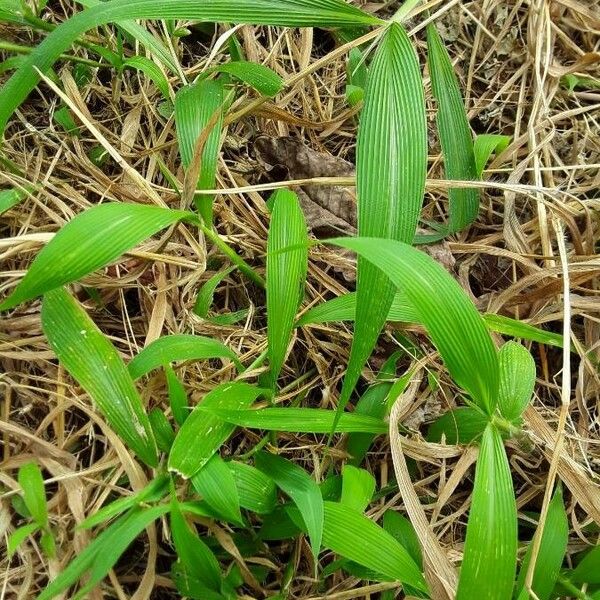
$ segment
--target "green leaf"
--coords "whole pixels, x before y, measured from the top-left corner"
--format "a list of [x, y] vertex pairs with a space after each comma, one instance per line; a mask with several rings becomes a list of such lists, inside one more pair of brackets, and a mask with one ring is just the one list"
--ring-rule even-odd
[[498, 355], [500, 371], [498, 404], [501, 414], [507, 419], [511, 421], [519, 418], [531, 400], [535, 386], [536, 372], [535, 362], [529, 351], [523, 346], [515, 342], [507, 342], [501, 348]]
[[474, 488], [467, 530], [464, 553], [457, 594], [457, 600], [470, 600], [477, 598], [488, 600], [507, 600], [511, 598], [515, 579], [517, 548], [517, 514], [510, 467], [500, 434], [493, 425], [489, 425], [484, 432], [476, 468]]
[[143, 56], [135, 56], [124, 61], [122, 66], [125, 68], [131, 68], [140, 71], [153, 82], [166, 101], [170, 99], [170, 87], [167, 79], [165, 75], [158, 65], [153, 61]]
[[460, 407], [445, 413], [430, 425], [427, 437], [428, 441], [440, 443], [445, 436], [445, 443], [450, 445], [463, 444], [470, 444], [480, 438], [489, 423], [489, 417], [476, 408], [468, 407]]
[[236, 267], [230, 267], [228, 268], [216, 273], [207, 280], [202, 286], [199, 291], [193, 311], [200, 317], [204, 319], [208, 319], [209, 312], [210, 308], [213, 303], [214, 295], [216, 289], [223, 279], [229, 275]]
[[[446, 178], [450, 180], [478, 180], [473, 147], [473, 140], [457, 78], [449, 55], [434, 25], [430, 24], [427, 28], [428, 64], [433, 94], [437, 101], [437, 125], [445, 166]], [[449, 189], [449, 233], [456, 233], [469, 225], [476, 219], [479, 208], [479, 190], [471, 188]]]
[[232, 434], [236, 427], [215, 415], [206, 412], [205, 407], [246, 407], [252, 405], [257, 398], [265, 394], [265, 390], [242, 382], [220, 384], [204, 397], [200, 404], [196, 406], [178, 432], [169, 457], [168, 469], [175, 472], [185, 478], [190, 478], [207, 463], [210, 458]]
[[481, 134], [476, 136], [473, 149], [477, 175], [480, 179], [484, 169], [493, 153], [499, 154], [506, 149], [511, 140], [510, 136], [494, 134]]
[[201, 75], [206, 76], [215, 72], [226, 73], [233, 76], [254, 89], [261, 94], [269, 97], [273, 97], [279, 93], [283, 88], [284, 84], [283, 79], [275, 72], [271, 69], [261, 64], [241, 60], [225, 63], [208, 69]]
[[[539, 600], [550, 600], [565, 556], [569, 535], [569, 525], [563, 502], [562, 487], [558, 485], [549, 506], [546, 520], [532, 580], [532, 589]], [[531, 559], [532, 545], [531, 543], [522, 564], [516, 584], [515, 597], [525, 588], [525, 580]]]
[[277, 503], [277, 492], [275, 484], [271, 478], [258, 469], [249, 465], [236, 461], [230, 461], [227, 464], [233, 475], [239, 496], [240, 506], [257, 514], [269, 514], [274, 510]]
[[65, 106], [62, 106], [53, 113], [53, 119], [64, 129], [66, 133], [80, 138], [81, 132], [74, 120], [69, 109]]
[[20, 467], [18, 473], [18, 481], [23, 493], [23, 499], [28, 510], [37, 525], [43, 528], [48, 524], [48, 516], [46, 498], [44, 483], [41, 471], [37, 464], [33, 462], [29, 462]]
[[355, 251], [385, 272], [397, 287], [402, 289], [418, 314], [419, 320], [427, 329], [455, 381], [472, 395], [473, 400], [489, 414], [493, 413], [497, 402], [498, 382], [498, 360], [496, 350], [483, 320], [462, 288], [439, 264], [426, 254], [401, 242], [390, 240], [362, 238], [340, 238], [329, 242]]
[[256, 455], [255, 460], [256, 466], [273, 480], [277, 486], [293, 500], [299, 510], [307, 530], [313, 555], [317, 559], [320, 550], [323, 533], [323, 499], [318, 485], [304, 470], [288, 460], [278, 456], [261, 452]]
[[[196, 143], [199, 137], [208, 126], [212, 127], [203, 148], [197, 189], [211, 189], [215, 187], [218, 156], [220, 146], [223, 115], [224, 95], [223, 84], [219, 81], [204, 80], [180, 89], [175, 96], [175, 119], [179, 148], [184, 168], [188, 169], [193, 162]], [[212, 212], [213, 196], [196, 196], [196, 206], [207, 227], [212, 223]], [[217, 111], [221, 111], [218, 119], [215, 123], [213, 116]]]
[[214, 554], [206, 544], [192, 529], [185, 519], [177, 501], [173, 499], [171, 507], [170, 519], [172, 538], [179, 559], [185, 568], [192, 576], [196, 577], [211, 590], [220, 591], [222, 575], [219, 564]]
[[224, 596], [206, 587], [203, 582], [188, 571], [181, 561], [176, 561], [172, 566], [170, 575], [177, 588], [178, 592], [183, 596], [197, 600], [224, 600]]
[[44, 531], [40, 537], [40, 546], [44, 554], [47, 558], [52, 559], [56, 558], [56, 544], [53, 535], [49, 530]]
[[367, 471], [348, 464], [344, 466], [342, 473], [342, 486], [341, 503], [355, 510], [360, 513], [363, 513], [371, 501], [375, 490], [376, 483], [374, 477]]
[[164, 366], [167, 384], [170, 405], [173, 416], [178, 425], [182, 425], [185, 421], [189, 413], [187, 394], [184, 386], [178, 378], [170, 364], [166, 363]]
[[407, 551], [417, 565], [421, 568], [423, 563], [420, 543], [414, 527], [406, 517], [395, 511], [390, 509], [385, 512], [383, 516], [383, 528], [395, 538]]
[[[407, 34], [399, 24], [393, 23], [386, 28], [370, 68], [357, 142], [358, 235], [399, 240], [411, 244], [414, 238], [423, 200], [427, 166], [427, 132], [423, 84], [417, 54]], [[395, 294], [394, 284], [374, 265], [360, 256], [358, 262], [355, 330], [351, 349], [351, 353], [338, 404], [337, 415], [342, 413], [360, 377], [362, 369], [373, 349], [384, 324]]]
[[176, 361], [195, 361], [215, 358], [228, 359], [235, 363], [238, 370], [242, 369], [241, 363], [234, 352], [220, 342], [208, 337], [185, 334], [176, 334], [159, 338], [147, 346], [129, 362], [128, 369], [131, 377], [136, 380], [155, 369]]
[[152, 467], [157, 465], [157, 450], [151, 426], [131, 377], [117, 351], [80, 306], [64, 289], [56, 289], [45, 295], [42, 307], [42, 328], [52, 348], [65, 368], [90, 396], [95, 404], [105, 416], [109, 424], [130, 448], [145, 462]]
[[340, 433], [360, 432], [382, 434], [387, 432], [387, 424], [380, 419], [354, 413], [342, 413], [337, 419], [334, 411], [324, 409], [294, 408], [233, 409], [217, 406], [200, 405], [198, 409], [202, 412], [211, 414], [223, 420], [233, 424], [245, 427], [286, 432], [327, 433], [334, 431]]
[[104, 531], [70, 562], [55, 579], [50, 582], [36, 600], [49, 600], [67, 589], [77, 582], [83, 574], [92, 569], [91, 578], [86, 581], [86, 586], [72, 598], [79, 598], [85, 595], [107, 574], [127, 548], [148, 525], [168, 512], [169, 506], [164, 505], [145, 509], [135, 509], [120, 518]]
[[422, 591], [427, 590], [421, 571], [404, 547], [399, 544], [390, 534], [366, 517], [352, 509], [337, 503], [324, 501], [324, 516], [323, 545], [337, 553], [359, 564], [396, 581], [400, 581]]
[[490, 330], [506, 335], [518, 338], [526, 339], [544, 344], [561, 348], [563, 347], [563, 335], [546, 331], [542, 329], [514, 319], [500, 315], [492, 314], [485, 314], [483, 317]]
[[26, 539], [40, 529], [40, 526], [34, 522], [20, 527], [16, 529], [8, 536], [7, 547], [7, 556], [10, 558]]
[[151, 425], [159, 450], [166, 453], [170, 452], [173, 443], [175, 439], [175, 433], [169, 421], [163, 411], [160, 408], [156, 407], [149, 412], [149, 418]]
[[596, 546], [587, 552], [583, 559], [579, 563], [571, 575], [572, 582], [579, 583], [600, 584], [600, 546]]
[[228, 466], [219, 454], [215, 453], [208, 461], [191, 479], [192, 484], [197, 492], [202, 495], [207, 504], [212, 508], [225, 520], [238, 524], [243, 524], [240, 509], [240, 501], [234, 476]]
[[268, 355], [270, 367], [270, 379], [274, 385], [283, 365], [293, 329], [295, 316], [304, 292], [307, 270], [308, 245], [307, 226], [296, 194], [283, 188], [272, 195], [273, 208], [267, 243], [267, 263], [266, 268], [267, 300]]
[[76, 280], [106, 265], [160, 230], [190, 216], [187, 212], [135, 204], [105, 203], [89, 209], [80, 214], [64, 226], [41, 251], [37, 256], [24, 277], [12, 294], [0, 304], [0, 310], [5, 310]]
[[[109, 3], [99, 2], [95, 6], [77, 14], [60, 25], [24, 60], [21, 66], [0, 91], [0, 133], [4, 130], [6, 122], [35, 86], [39, 80], [36, 68], [44, 74], [65, 50], [86, 31], [107, 23], [126, 21], [132, 19], [179, 19], [206, 22], [243, 23], [262, 25], [276, 25], [292, 27], [332, 27], [354, 25], [375, 25], [383, 22], [341, 0], [255, 0], [242, 4], [237, 0], [205, 0], [201, 3], [196, 0], [180, 0], [176, 2], [166, 2], [162, 0], [113, 0]], [[152, 43], [152, 36], [145, 36], [143, 43]], [[140, 40], [139, 32], [145, 30], [138, 28], [134, 34]], [[167, 52], [160, 56], [163, 61], [170, 56]], [[129, 22], [120, 24], [131, 31]], [[156, 52], [156, 44], [153, 44], [152, 51]]]

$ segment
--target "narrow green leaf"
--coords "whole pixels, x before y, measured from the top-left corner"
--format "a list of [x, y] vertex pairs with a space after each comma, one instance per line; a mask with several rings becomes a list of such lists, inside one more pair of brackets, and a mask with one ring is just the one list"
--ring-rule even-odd
[[[569, 535], [569, 524], [563, 501], [562, 487], [558, 485], [549, 506], [539, 551], [535, 566], [532, 583], [532, 589], [539, 600], [550, 600], [565, 556]], [[522, 564], [517, 581], [514, 597], [517, 597], [525, 587], [525, 580], [531, 559], [532, 545], [530, 544]]]
[[282, 189], [274, 193], [272, 197], [273, 207], [267, 243], [267, 264], [266, 268], [267, 298], [268, 355], [270, 367], [270, 379], [275, 385], [285, 359], [298, 307], [303, 295], [307, 272], [308, 240], [306, 223], [296, 194], [288, 190]]
[[[411, 244], [414, 238], [423, 200], [427, 166], [427, 131], [423, 85], [418, 58], [409, 37], [399, 24], [394, 23], [388, 26], [382, 37], [370, 68], [358, 133], [357, 164], [358, 235], [399, 240]], [[394, 286], [385, 274], [363, 257], [359, 257], [358, 262], [355, 330], [350, 357], [338, 405], [338, 416], [342, 413], [360, 377], [361, 371], [373, 349], [384, 324], [395, 294]]]
[[265, 390], [242, 382], [221, 384], [206, 395], [199, 405], [195, 407], [182, 426], [177, 435], [170, 454], [168, 466], [171, 471], [175, 471], [184, 478], [190, 478], [205, 465], [210, 458], [232, 434], [236, 426], [226, 422], [221, 418], [213, 414], [208, 413], [204, 408], [230, 407], [243, 408], [252, 405], [256, 399], [265, 394]]
[[542, 329], [514, 319], [500, 315], [492, 314], [485, 314], [483, 317], [490, 330], [509, 336], [520, 338], [537, 342], [544, 344], [561, 348], [563, 347], [563, 336], [556, 333], [546, 331]]
[[142, 72], [145, 76], [151, 80], [166, 100], [170, 100], [170, 87], [167, 79], [165, 75], [158, 65], [153, 61], [143, 56], [136, 56], [128, 59], [123, 62], [123, 68], [131, 68]]
[[299, 510], [307, 530], [313, 554], [316, 560], [320, 550], [323, 533], [323, 499], [318, 485], [304, 470], [293, 463], [281, 457], [263, 452], [257, 454], [255, 458], [256, 466], [270, 477], [275, 483], [280, 488], [293, 500]]
[[[179, 147], [183, 165], [187, 170], [192, 163], [197, 139], [207, 127], [211, 128], [202, 151], [201, 164], [197, 189], [211, 189], [215, 187], [218, 156], [220, 145], [224, 103], [223, 84], [218, 81], [205, 80], [180, 89], [175, 96], [175, 120]], [[195, 201], [196, 206], [206, 225], [210, 226], [212, 222], [212, 206], [214, 198], [210, 196], [198, 196]], [[213, 122], [213, 115], [218, 111], [222, 111], [217, 122]]]
[[499, 154], [506, 149], [511, 140], [510, 136], [494, 134], [482, 134], [475, 137], [474, 148], [474, 156], [477, 176], [481, 178], [484, 169], [493, 153]]
[[194, 313], [204, 319], [208, 318], [210, 308], [213, 303], [214, 293], [219, 284], [236, 268], [234, 267], [230, 267], [217, 273], [208, 279], [202, 286], [199, 291], [194, 308]]
[[185, 334], [176, 334], [159, 338], [147, 346], [128, 363], [128, 370], [130, 375], [135, 381], [155, 369], [176, 361], [195, 361], [215, 358], [228, 359], [235, 363], [238, 370], [242, 369], [241, 364], [233, 351], [219, 341], [208, 337]]
[[44, 483], [41, 471], [38, 465], [33, 462], [29, 462], [20, 467], [18, 473], [18, 481], [23, 493], [23, 498], [26, 506], [31, 516], [40, 527], [45, 527], [48, 522], [48, 516], [46, 498]]
[[177, 588], [178, 592], [183, 596], [187, 598], [192, 598], [195, 600], [224, 600], [224, 596], [206, 587], [203, 582], [188, 571], [181, 561], [176, 561], [172, 566], [170, 575]]
[[342, 474], [342, 486], [341, 503], [355, 510], [360, 513], [363, 513], [371, 501], [375, 490], [376, 483], [374, 478], [368, 471], [346, 464], [343, 469]]
[[42, 532], [42, 534], [40, 537], [40, 546], [44, 555], [48, 558], [52, 559], [56, 558], [56, 545], [53, 534], [48, 530]]
[[390, 534], [366, 517], [352, 509], [337, 503], [324, 501], [324, 516], [323, 545], [337, 553], [359, 564], [385, 576], [409, 585], [421, 591], [427, 590], [421, 571], [404, 547], [399, 544]]
[[72, 115], [69, 109], [65, 106], [62, 106], [53, 113], [53, 117], [54, 121], [64, 129], [66, 133], [80, 138], [81, 132], [74, 120]]
[[170, 364], [166, 363], [164, 366], [167, 384], [170, 405], [173, 416], [178, 425], [182, 425], [185, 421], [189, 413], [187, 393], [184, 386], [178, 378]]
[[197, 492], [201, 494], [207, 504], [226, 520], [238, 524], [243, 524], [240, 509], [240, 501], [234, 476], [228, 466], [219, 454], [215, 453], [208, 461], [191, 479], [192, 484]]
[[175, 433], [169, 421], [163, 411], [160, 408], [156, 407], [149, 412], [149, 418], [154, 436], [156, 440], [159, 450], [166, 453], [170, 452], [173, 443], [175, 439]]
[[535, 385], [536, 371], [535, 361], [528, 350], [523, 346], [515, 342], [506, 342], [499, 351], [499, 366], [500, 370], [498, 407], [501, 413], [507, 419], [512, 421], [519, 418], [531, 400]]
[[279, 93], [283, 88], [284, 84], [283, 79], [275, 72], [271, 69], [261, 64], [241, 60], [226, 63], [212, 67], [203, 73], [204, 76], [215, 72], [226, 73], [232, 76], [253, 88], [261, 94], [266, 96], [273, 97]]
[[[446, 178], [450, 180], [478, 180], [473, 147], [473, 140], [457, 78], [449, 55], [434, 25], [430, 24], [427, 28], [428, 63], [433, 93], [437, 101], [437, 126], [444, 159]], [[479, 208], [479, 190], [471, 188], [453, 189], [449, 190], [449, 233], [456, 233], [469, 225], [476, 219]]]
[[7, 547], [7, 556], [10, 558], [27, 538], [40, 529], [40, 526], [34, 522], [20, 527], [16, 529], [8, 536]]
[[218, 561], [210, 549], [192, 529], [185, 519], [177, 502], [174, 498], [171, 505], [170, 522], [173, 542], [179, 559], [189, 573], [196, 577], [211, 590], [220, 591], [222, 575]]
[[0, 304], [0, 310], [6, 310], [49, 291], [76, 280], [106, 265], [158, 231], [190, 216], [187, 212], [136, 204], [105, 203], [86, 210], [64, 226], [42, 250], [35, 259], [25, 276], [11, 295]]
[[439, 264], [426, 254], [401, 242], [390, 240], [362, 238], [340, 238], [329, 242], [355, 251], [381, 269], [393, 282], [395, 286], [402, 289], [418, 314], [420, 322], [424, 324], [455, 381], [471, 394], [473, 400], [489, 414], [493, 413], [497, 402], [498, 382], [498, 360], [496, 350], [484, 322], [471, 301], [457, 282]]
[[286, 432], [325, 433], [330, 433], [332, 430], [339, 433], [362, 432], [367, 433], [382, 434], [387, 432], [387, 424], [380, 419], [354, 413], [342, 413], [337, 419], [334, 411], [323, 409], [296, 408], [233, 409], [217, 406], [200, 405], [199, 410], [205, 413], [211, 414], [223, 420], [236, 425], [253, 428]]
[[414, 527], [406, 517], [395, 511], [390, 509], [385, 512], [383, 518], [383, 528], [395, 538], [407, 551], [418, 566], [422, 569], [422, 553], [420, 543]]
[[117, 351], [75, 300], [64, 289], [56, 289], [45, 295], [42, 307], [42, 326], [52, 348], [65, 368], [90, 396], [94, 402], [105, 416], [109, 424], [130, 448], [145, 462], [151, 466], [157, 466], [157, 450], [151, 426], [131, 377]]
[[277, 501], [277, 492], [275, 484], [271, 478], [258, 469], [249, 465], [236, 461], [231, 461], [226, 464], [233, 474], [239, 496], [240, 506], [257, 514], [270, 514], [275, 508]]
[[589, 550], [574, 570], [571, 576], [572, 581], [579, 583], [600, 584], [600, 545]]
[[515, 579], [517, 548], [517, 513], [510, 468], [500, 433], [490, 424], [484, 432], [476, 468], [475, 480], [466, 538], [464, 554], [456, 600], [471, 600], [475, 598], [486, 600], [507, 600], [511, 598]]
[[476, 408], [466, 407], [460, 407], [447, 412], [433, 422], [429, 429], [427, 437], [428, 441], [440, 443], [445, 436], [445, 443], [450, 445], [463, 444], [470, 444], [481, 437], [489, 422], [489, 417]]

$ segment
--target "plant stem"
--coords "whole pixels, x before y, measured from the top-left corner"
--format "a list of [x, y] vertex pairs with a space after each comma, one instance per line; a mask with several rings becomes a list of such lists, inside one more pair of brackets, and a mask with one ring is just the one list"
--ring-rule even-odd
[[[29, 54], [34, 50], [30, 47], [4, 41], [0, 41], [0, 49], [19, 54]], [[84, 58], [66, 54], [60, 54], [61, 59], [79, 63], [94, 67], [98, 67], [103, 66], [99, 62]]]
[[581, 600], [592, 600], [592, 597], [587, 594], [580, 589], [575, 585], [567, 578], [559, 573], [557, 580], [561, 585], [563, 587], [568, 590], [569, 594]]

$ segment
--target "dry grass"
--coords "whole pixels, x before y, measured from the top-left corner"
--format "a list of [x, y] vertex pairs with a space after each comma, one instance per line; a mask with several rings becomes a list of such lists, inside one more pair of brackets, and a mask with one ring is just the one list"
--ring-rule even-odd
[[[464, 85], [470, 120], [475, 131], [508, 134], [514, 141], [489, 167], [479, 220], [469, 231], [450, 241], [456, 276], [481, 309], [512, 316], [562, 332], [564, 271], [551, 219], [556, 218], [565, 234], [570, 288], [570, 324], [577, 353], [571, 356], [571, 379], [563, 382], [561, 350], [531, 344], [539, 371], [533, 406], [526, 412], [526, 428], [533, 443], [525, 448], [511, 441], [509, 450], [520, 511], [540, 511], [557, 436], [562, 383], [570, 399], [557, 470], [564, 484], [571, 531], [569, 553], [597, 541], [597, 527], [588, 527], [593, 519], [600, 523], [600, 380], [597, 367], [600, 356], [600, 258], [596, 255], [600, 233], [600, 92], [565, 90], [558, 77], [571, 69], [588, 76], [600, 76], [599, 59], [580, 66], [586, 54], [600, 51], [600, 16], [587, 0], [538, 0], [447, 2], [429, 2]], [[59, 107], [56, 94], [44, 85], [21, 108], [6, 135], [3, 153], [26, 177], [5, 170], [0, 175], [2, 187], [36, 182], [41, 188], [0, 218], [0, 265], [4, 294], [15, 285], [42, 244], [74, 215], [103, 200], [181, 204], [160, 173], [159, 158], [183, 182], [172, 124], [157, 113], [157, 91], [132, 70], [115, 79], [105, 68], [81, 91], [73, 84], [71, 66], [61, 69], [62, 90], [98, 133], [81, 124], [81, 137], [69, 136], [48, 117]], [[60, 560], [48, 562], [30, 539], [11, 560], [0, 561], [1, 598], [29, 598], [87, 542], [87, 532], [74, 532], [74, 525], [111, 497], [129, 493], [121, 485], [125, 476], [138, 489], [147, 477], [94, 411], [86, 398], [57, 365], [40, 330], [39, 302], [32, 302], [0, 320], [3, 452], [0, 473], [0, 535], [4, 538], [17, 523], [11, 504], [18, 467], [35, 456], [44, 469]], [[214, 298], [217, 313], [250, 308], [247, 319], [235, 326], [215, 327], [191, 313], [198, 289], [225, 261], [193, 231], [179, 228], [138, 248], [118, 264], [85, 279], [85, 285], [100, 290], [102, 309], [87, 301], [93, 319], [128, 358], [152, 339], [168, 333], [193, 332], [224, 340], [250, 364], [266, 347], [264, 299], [241, 275], [233, 272]], [[228, 125], [219, 168], [218, 187], [230, 188], [272, 181], [252, 148], [257, 136], [294, 136], [317, 150], [354, 161], [356, 123], [344, 100], [345, 66], [343, 58], [328, 59], [314, 72], [308, 67], [334, 49], [329, 33], [242, 27], [239, 35], [248, 59], [263, 62], [294, 83], [275, 102], [264, 103]], [[441, 377], [441, 390], [434, 398], [426, 385], [416, 389], [408, 414], [413, 433], [402, 440], [403, 452], [416, 460], [412, 481], [434, 533], [453, 564], [460, 560], [475, 456], [473, 449], [432, 445], [422, 439], [429, 421], [454, 403], [455, 390], [420, 330], [403, 331], [428, 355], [424, 367]], [[334, 407], [350, 345], [351, 331], [344, 323], [303, 328], [285, 369], [286, 399], [304, 395], [313, 406]], [[144, 542], [137, 542], [94, 598], [176, 598], [167, 575], [170, 554], [166, 528], [159, 528]], [[388, 584], [370, 586], [336, 575], [319, 587], [312, 578], [308, 545], [280, 543], [247, 562], [265, 564], [271, 569], [265, 593], [278, 591], [287, 562], [298, 562], [290, 590], [293, 598], [375, 598]], [[216, 203], [215, 220], [219, 233], [261, 273], [264, 267], [267, 219], [264, 192], [222, 195]], [[344, 292], [351, 285], [340, 274], [346, 259], [324, 247], [312, 249], [306, 307]], [[329, 462], [320, 436], [282, 435], [280, 447], [319, 477]], [[220, 30], [191, 27], [195, 34], [178, 42], [176, 49], [187, 78], [199, 70]], [[178, 369], [195, 401], [216, 382], [233, 376], [231, 372], [203, 362]], [[440, 155], [433, 144], [424, 217], [440, 219], [446, 205]], [[381, 441], [368, 456], [368, 467], [383, 488], [394, 480], [389, 443]], [[163, 374], [154, 375], [142, 392], [149, 406], [168, 406]], [[122, 158], [98, 169], [86, 155], [100, 138]], [[230, 440], [229, 452], [243, 454], [259, 440], [253, 432], [243, 431]], [[0, 38], [30, 44], [36, 41], [27, 30], [0, 25]], [[389, 327], [371, 364], [374, 370], [398, 343]], [[379, 516], [387, 506], [402, 508], [401, 493], [395, 487], [371, 512]], [[56, 22], [73, 12], [74, 2], [50, 2]], [[422, 56], [425, 51], [422, 15], [412, 20]], [[386, 15], [397, 3], [366, 3], [368, 8]], [[332, 455], [337, 462], [344, 456], [342, 442]], [[89, 37], [114, 35], [109, 27]], [[252, 97], [243, 99], [235, 110], [243, 109]], [[261, 597], [248, 588], [248, 597]]]

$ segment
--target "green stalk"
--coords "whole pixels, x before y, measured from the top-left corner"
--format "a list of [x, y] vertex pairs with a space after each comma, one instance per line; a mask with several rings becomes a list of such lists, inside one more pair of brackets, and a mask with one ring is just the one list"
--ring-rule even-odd
[[[35, 49], [25, 46], [0, 40], [0, 49], [19, 54], [30, 54]], [[103, 66], [99, 62], [88, 59], [67, 54], [60, 54], [60, 59], [83, 64], [94, 67], [98, 67]]]

